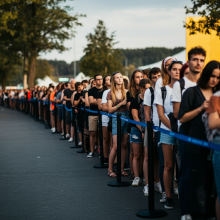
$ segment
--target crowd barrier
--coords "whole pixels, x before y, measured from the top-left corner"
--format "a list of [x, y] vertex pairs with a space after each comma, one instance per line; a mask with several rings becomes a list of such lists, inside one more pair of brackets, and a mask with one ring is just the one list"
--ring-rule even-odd
[[[74, 128], [75, 135], [75, 146], [70, 148], [80, 148], [78, 145], [77, 135], [76, 120], [76, 116], [75, 109], [77, 109], [78, 113], [82, 118], [85, 114], [85, 111], [92, 113], [98, 114], [99, 118], [100, 157], [100, 164], [94, 165], [94, 168], [108, 168], [104, 163], [103, 147], [102, 124], [102, 114], [111, 117], [117, 117], [117, 171], [121, 170], [121, 119], [130, 123], [139, 125], [143, 127], [147, 127], [148, 147], [148, 166], [149, 192], [148, 209], [139, 211], [135, 214], [140, 217], [153, 218], [157, 218], [162, 217], [167, 215], [167, 212], [165, 210], [155, 209], [154, 202], [154, 160], [153, 137], [153, 129], [174, 137], [178, 139], [204, 147], [211, 149], [220, 151], [220, 145], [183, 135], [154, 126], [152, 122], [148, 121], [147, 123], [139, 122], [129, 119], [123, 117], [119, 114], [115, 115], [100, 111], [94, 111], [84, 108], [76, 108], [69, 109], [63, 104], [57, 104], [53, 102], [45, 101], [32, 100], [16, 99], [16, 109], [20, 111], [21, 110], [26, 113], [30, 113], [34, 116], [36, 120], [39, 120], [39, 109], [38, 103], [40, 104], [41, 114], [41, 120], [46, 117], [43, 117], [44, 111], [46, 108], [47, 123], [45, 124], [46, 128], [50, 128], [50, 104], [54, 104], [55, 130], [57, 127], [57, 107], [63, 107], [63, 124], [64, 136], [59, 140], [66, 140], [66, 128], [65, 111], [69, 111], [72, 112], [72, 124]], [[121, 181], [121, 175], [117, 175], [117, 181], [107, 183], [109, 186], [118, 187], [129, 186], [131, 182]], [[83, 121], [82, 138], [82, 146], [84, 146], [84, 140], [83, 136], [84, 128], [84, 123]], [[85, 153], [83, 147], [81, 150], [77, 151], [77, 153]], [[2, 98], [1, 103], [2, 107], [4, 103]], [[7, 101], [7, 107], [9, 107], [9, 101]]]

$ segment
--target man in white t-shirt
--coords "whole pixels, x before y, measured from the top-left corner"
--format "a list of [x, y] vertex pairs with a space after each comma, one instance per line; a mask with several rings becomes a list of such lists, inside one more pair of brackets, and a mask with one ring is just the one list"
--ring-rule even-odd
[[[150, 70], [149, 75], [149, 79], [153, 82], [153, 86], [146, 90], [144, 96], [144, 101], [143, 101], [145, 116], [145, 122], [153, 120], [154, 125], [158, 126], [159, 124], [159, 120], [156, 105], [153, 104], [154, 100], [154, 90], [157, 80], [161, 78], [161, 72], [160, 68], [155, 67]], [[144, 195], [147, 196], [148, 194], [148, 180], [147, 182], [148, 176], [148, 150], [147, 146], [143, 145], [145, 146], [144, 153], [145, 156], [143, 164], [143, 168], [146, 185], [144, 188]], [[155, 170], [158, 170], [158, 172], [155, 172], [155, 182], [156, 180], [155, 186], [155, 190], [161, 192], [163, 188], [164, 190], [163, 182], [163, 178], [161, 182], [159, 176], [159, 160], [157, 156], [155, 154]], [[156, 145], [159, 139], [160, 133], [160, 132], [155, 131], [155, 137]], [[162, 184], [162, 189], [161, 187]]]
[[[173, 93], [172, 97], [174, 118], [178, 118], [178, 114], [183, 93], [185, 92], [185, 90], [196, 85], [201, 73], [202, 69], [203, 69], [206, 56], [206, 53], [202, 47], [196, 47], [191, 49], [188, 53], [188, 60], [187, 62], [189, 66], [189, 73], [181, 79], [174, 84], [173, 89]], [[186, 142], [182, 141], [183, 140], [178, 140], [178, 145], [180, 158], [180, 162], [179, 185], [179, 194], [181, 213], [181, 220], [187, 220], [191, 219], [190, 214], [190, 190], [191, 162], [189, 153], [186, 150]], [[187, 134], [187, 131], [178, 120], [178, 125], [179, 133], [185, 135]]]

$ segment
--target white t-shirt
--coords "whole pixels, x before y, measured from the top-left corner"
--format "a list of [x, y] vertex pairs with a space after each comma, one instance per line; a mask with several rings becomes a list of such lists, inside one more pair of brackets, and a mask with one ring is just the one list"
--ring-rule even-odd
[[155, 93], [158, 89], [159, 90], [161, 91], [162, 83], [163, 85], [162, 77], [161, 77], [156, 81], [155, 88]]
[[[181, 90], [179, 81], [178, 81], [174, 83], [173, 90], [172, 102], [181, 102], [182, 98], [181, 94]], [[182, 91], [182, 96], [183, 94], [186, 90], [187, 89], [191, 87], [193, 87], [197, 85], [197, 83], [195, 82], [190, 81], [188, 78], [184, 77], [183, 78], [185, 82], [184, 89]], [[178, 121], [180, 120], [177, 121], [178, 127], [178, 131], [179, 129], [181, 125], [182, 124]]]
[[[169, 121], [168, 114], [172, 112], [173, 112], [173, 103], [171, 102], [172, 98], [172, 95], [173, 89], [171, 88], [167, 85], [168, 86], [165, 86], [167, 92], [166, 93], [166, 97], [164, 103], [164, 114], [168, 119]], [[156, 105], [160, 105], [163, 106], [163, 101], [161, 91], [161, 89], [155, 92], [155, 97], [154, 102]], [[167, 130], [171, 130], [167, 127], [161, 122], [161, 126], [160, 127]]]
[[[159, 119], [156, 105], [153, 103], [152, 108], [153, 106], [153, 119], [151, 114], [151, 118], [155, 126], [159, 126]], [[151, 108], [151, 92], [149, 88], [145, 91], [143, 105], [150, 106]]]
[[[103, 92], [101, 104], [106, 103], [107, 103], [107, 95], [110, 90], [109, 88], [108, 90], [106, 90]], [[109, 117], [105, 115], [102, 115], [102, 122], [107, 123], [109, 122]]]

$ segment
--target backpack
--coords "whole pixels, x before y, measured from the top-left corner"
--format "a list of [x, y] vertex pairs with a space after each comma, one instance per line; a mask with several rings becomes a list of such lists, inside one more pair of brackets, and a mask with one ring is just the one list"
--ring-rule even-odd
[[152, 117], [150, 118], [153, 118], [153, 108], [152, 108], [154, 100], [154, 90], [151, 86], [149, 89], [150, 89], [151, 95], [151, 113]]
[[[164, 108], [164, 103], [166, 98], [167, 92], [165, 85], [164, 87], [161, 87], [161, 94], [163, 102], [163, 106]], [[159, 120], [159, 128], [161, 125], [161, 120]]]
[[[175, 118], [173, 113], [169, 113], [168, 115], [169, 121], [170, 119], [171, 131], [176, 132], [178, 132], [178, 128], [177, 119]], [[185, 85], [185, 81], [182, 77], [179, 81], [180, 85], [181, 98], [182, 100], [182, 92], [185, 88], [184, 89]]]

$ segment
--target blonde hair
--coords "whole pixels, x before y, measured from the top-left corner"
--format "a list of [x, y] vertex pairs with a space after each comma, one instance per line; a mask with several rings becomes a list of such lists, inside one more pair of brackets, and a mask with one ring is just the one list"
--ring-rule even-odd
[[[114, 81], [114, 78], [117, 73], [116, 74], [112, 76], [111, 81], [111, 93], [113, 106], [115, 106], [116, 102], [116, 85]], [[122, 96], [122, 100], [126, 99], [126, 92], [124, 84], [124, 82], [123, 80], [121, 87]], [[119, 71], [118, 73], [120, 73], [122, 75]]]

